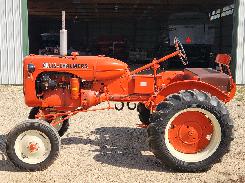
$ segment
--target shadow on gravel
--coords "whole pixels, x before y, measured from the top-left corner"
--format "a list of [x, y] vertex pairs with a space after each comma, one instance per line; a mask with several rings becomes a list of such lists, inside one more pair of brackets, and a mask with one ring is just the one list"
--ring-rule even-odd
[[164, 168], [160, 162], [150, 153], [144, 153], [150, 150], [149, 149], [147, 141], [147, 134], [145, 129], [134, 128], [118, 127], [104, 127], [102, 128], [98, 128], [91, 133], [96, 135], [98, 137], [94, 140], [90, 139], [83, 139], [80, 137], [68, 137], [62, 139], [62, 145], [81, 144], [87, 145], [88, 144], [100, 147], [93, 152], [99, 152], [94, 157], [95, 160], [99, 162], [115, 166], [122, 167], [151, 171], [170, 172], [165, 168]]
[[5, 135], [0, 135], [0, 171], [6, 171], [19, 172], [20, 170], [13, 165], [7, 158], [6, 153], [6, 147], [5, 143], [6, 139]]

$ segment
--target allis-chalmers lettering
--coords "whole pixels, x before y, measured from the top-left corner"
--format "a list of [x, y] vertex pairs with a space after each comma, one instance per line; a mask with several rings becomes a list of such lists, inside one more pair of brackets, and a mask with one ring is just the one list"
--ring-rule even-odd
[[75, 64], [77, 63], [72, 64], [60, 63], [61, 64], [53, 63], [43, 63], [43, 68], [63, 68], [78, 69], [86, 69], [88, 68], [88, 64]]

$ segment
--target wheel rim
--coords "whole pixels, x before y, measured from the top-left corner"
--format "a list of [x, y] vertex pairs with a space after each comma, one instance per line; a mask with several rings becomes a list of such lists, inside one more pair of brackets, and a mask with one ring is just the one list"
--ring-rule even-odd
[[201, 161], [211, 156], [215, 152], [219, 145], [221, 140], [221, 129], [218, 121], [216, 117], [208, 111], [203, 109], [197, 108], [189, 108], [179, 112], [172, 117], [169, 122], [165, 131], [165, 142], [170, 153], [177, 158], [184, 161], [189, 162], [196, 162]]
[[39, 131], [35, 130], [29, 130], [20, 134], [17, 138], [15, 142], [15, 147], [14, 145], [15, 152], [18, 158], [22, 161], [29, 164], [37, 164], [43, 162], [49, 155], [51, 151], [51, 143], [48, 137], [43, 133]]

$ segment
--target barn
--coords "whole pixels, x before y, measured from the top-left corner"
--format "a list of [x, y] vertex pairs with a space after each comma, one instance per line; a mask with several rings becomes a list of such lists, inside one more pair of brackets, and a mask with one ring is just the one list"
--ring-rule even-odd
[[[245, 32], [244, 22], [245, 18], [245, 2], [241, 0], [201, 0], [197, 1], [193, 0], [154, 0], [150, 1], [144, 0], [92, 0], [62, 0], [56, 1], [40, 0], [0, 0], [0, 13], [1, 17], [0, 22], [0, 84], [22, 84], [22, 63], [23, 57], [29, 54], [59, 54], [59, 31], [61, 28], [61, 11], [66, 11], [66, 28], [68, 31], [68, 55], [73, 51], [77, 51], [81, 55], [104, 55], [117, 58], [127, 63], [132, 67], [138, 66], [148, 63], [154, 58], [159, 58], [167, 54], [173, 50], [173, 39], [176, 35], [181, 41], [186, 49], [190, 64], [188, 67], [215, 67], [214, 61], [217, 53], [229, 53], [233, 58], [231, 67], [237, 84], [245, 84], [244, 44]], [[183, 67], [178, 60], [171, 60], [163, 69], [180, 69]]]

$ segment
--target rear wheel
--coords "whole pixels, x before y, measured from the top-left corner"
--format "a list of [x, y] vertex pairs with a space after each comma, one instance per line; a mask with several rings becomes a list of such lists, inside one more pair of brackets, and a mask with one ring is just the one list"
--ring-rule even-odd
[[149, 118], [150, 120], [150, 110], [147, 108], [146, 108], [144, 104], [140, 102], [139, 104], [138, 102], [137, 109], [137, 110], [139, 114], [138, 113], [139, 118], [142, 123], [142, 124], [147, 125], [151, 124], [150, 123]]
[[215, 97], [210, 96], [206, 93], [193, 90], [195, 91], [186, 91], [169, 96], [167, 100], [158, 105], [156, 111], [152, 116], [150, 120], [152, 122], [148, 127], [149, 145], [152, 151], [156, 156], [159, 159], [167, 166], [172, 169], [194, 172], [207, 170], [215, 163], [220, 160], [229, 149], [230, 143], [232, 140], [232, 130], [233, 126], [226, 107]]
[[33, 171], [46, 169], [49, 166], [56, 160], [59, 154], [60, 146], [60, 138], [55, 128], [51, 127], [47, 122], [40, 120], [28, 120], [16, 126], [16, 127], [11, 130], [7, 136], [6, 150], [9, 158], [13, 164], [22, 169]]
[[[53, 127], [58, 131], [58, 132], [61, 138], [64, 135], [69, 128], [69, 119], [68, 119], [64, 120], [64, 121], [60, 123]], [[28, 118], [29, 119], [35, 119], [35, 114], [36, 116], [39, 112], [39, 107], [33, 107], [30, 111]], [[61, 116], [63, 117], [59, 117], [54, 120], [57, 121], [58, 121], [62, 119], [63, 118], [65, 118], [65, 116]]]

